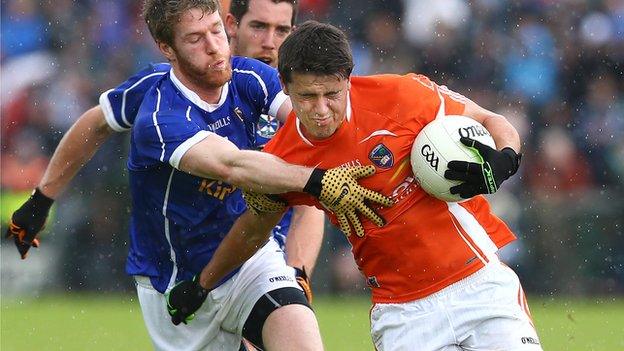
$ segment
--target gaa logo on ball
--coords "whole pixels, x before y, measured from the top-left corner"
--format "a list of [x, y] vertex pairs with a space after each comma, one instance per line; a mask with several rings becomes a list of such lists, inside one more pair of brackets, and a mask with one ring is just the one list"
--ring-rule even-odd
[[496, 148], [495, 144], [489, 132], [478, 122], [468, 117], [455, 115], [449, 115], [435, 120], [425, 126], [417, 136], [411, 149], [411, 165], [416, 179], [425, 192], [443, 201], [451, 202], [464, 201], [460, 196], [451, 194], [449, 189], [462, 182], [445, 179], [444, 174], [447, 169], [448, 162], [454, 160], [481, 163], [481, 158], [477, 152], [467, 147], [460, 142], [460, 137], [469, 137], [491, 147]]

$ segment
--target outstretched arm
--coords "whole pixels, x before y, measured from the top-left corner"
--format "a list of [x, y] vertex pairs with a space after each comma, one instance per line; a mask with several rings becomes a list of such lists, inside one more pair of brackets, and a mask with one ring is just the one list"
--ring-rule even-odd
[[25, 259], [31, 246], [38, 247], [39, 243], [36, 237], [43, 227], [54, 200], [66, 187], [76, 174], [110, 136], [113, 131], [106, 122], [103, 111], [100, 106], [95, 106], [84, 113], [73, 125], [63, 137], [52, 157], [42, 179], [29, 199], [18, 209], [13, 213], [6, 236], [13, 237], [15, 244], [22, 259]]
[[180, 160], [179, 169], [200, 177], [222, 180], [241, 188], [261, 193], [280, 193], [292, 191], [303, 191], [306, 184], [312, 173], [313, 169], [286, 163], [281, 159], [271, 154], [255, 151], [241, 150], [228, 140], [215, 134], [210, 134], [187, 151]]
[[78, 172], [91, 158], [100, 147], [111, 135], [113, 131], [106, 122], [103, 111], [99, 105], [90, 109], [83, 114], [64, 135], [56, 149], [52, 157], [43, 177], [39, 183], [38, 187], [43, 194], [48, 197], [54, 199], [62, 192]]
[[364, 230], [357, 216], [358, 211], [379, 226], [384, 225], [384, 220], [369, 207], [367, 200], [386, 206], [393, 206], [392, 199], [360, 186], [356, 180], [376, 173], [374, 166], [343, 168], [339, 167], [327, 170], [308, 168], [287, 163], [278, 157], [270, 154], [256, 151], [240, 150], [228, 140], [215, 134], [209, 134], [185, 151], [178, 163], [172, 164], [179, 169], [200, 177], [222, 180], [246, 190], [255, 192], [272, 194], [290, 192], [305, 192], [315, 197], [336, 214], [342, 229], [348, 236], [351, 232], [350, 223], [358, 236], [364, 236]]

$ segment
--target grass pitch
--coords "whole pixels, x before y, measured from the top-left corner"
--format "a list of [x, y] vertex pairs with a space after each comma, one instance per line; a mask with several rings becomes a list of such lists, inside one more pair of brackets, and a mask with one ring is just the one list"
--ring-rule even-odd
[[[142, 319], [138, 304], [134, 296], [118, 295], [61, 295], [30, 299], [2, 298], [0, 318], [1, 322], [0, 350], [150, 350], [151, 346]], [[599, 351], [624, 350], [624, 298], [560, 299], [528, 299], [544, 350], [568, 350]], [[371, 305], [365, 297], [336, 298], [317, 297], [314, 304], [327, 350], [355, 351], [373, 350], [369, 334], [368, 312]]]

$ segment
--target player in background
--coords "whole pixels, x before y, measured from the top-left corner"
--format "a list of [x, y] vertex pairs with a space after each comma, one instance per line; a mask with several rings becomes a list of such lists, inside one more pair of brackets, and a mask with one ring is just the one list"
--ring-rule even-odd
[[[388, 222], [384, 227], [377, 227], [367, 220], [362, 221], [364, 236], [348, 236], [356, 260], [372, 291], [371, 330], [374, 346], [380, 350], [542, 350], [521, 285], [515, 273], [498, 259], [495, 251], [516, 238], [504, 222], [491, 213], [487, 200], [480, 194], [489, 192], [488, 181], [495, 182], [497, 186], [514, 174], [519, 166], [520, 139], [517, 133], [504, 117], [491, 112], [423, 76], [414, 74], [349, 77], [353, 67], [351, 52], [345, 34], [333, 26], [310, 21], [299, 26], [283, 44], [279, 52], [279, 70], [284, 90], [291, 98], [293, 110], [286, 123], [264, 150], [295, 164], [331, 167], [346, 165], [375, 165], [376, 175], [363, 180], [362, 184], [395, 199], [394, 207], [376, 207], [377, 212]], [[484, 172], [481, 164], [453, 161], [449, 162], [446, 177], [463, 181], [451, 191], [469, 200], [459, 203], [447, 203], [428, 195], [415, 182], [409, 163], [411, 146], [416, 136], [424, 126], [436, 118], [462, 114], [482, 123], [495, 140], [498, 151], [466, 137], [461, 142], [475, 149], [492, 169], [491, 173]], [[278, 220], [282, 210], [272, 213], [265, 203], [273, 200], [274, 209], [299, 204], [321, 206], [318, 201], [307, 195], [288, 193], [279, 198], [247, 193], [249, 210], [238, 219], [210, 262], [201, 273], [199, 283], [207, 289], [245, 258], [226, 255], [234, 247], [250, 256], [257, 250], [247, 243], [252, 235], [262, 235]], [[327, 211], [332, 223], [338, 224], [338, 217]]]
[[[82, 167], [114, 132], [126, 132], [132, 128], [140, 104], [146, 91], [164, 74], [172, 68], [169, 63], [151, 64], [115, 88], [105, 92], [100, 97], [100, 104], [86, 111], [65, 134], [52, 157], [43, 177], [34, 191], [32, 196], [13, 216], [13, 230], [6, 233], [10, 236], [15, 232], [14, 241], [22, 258], [25, 258], [31, 246], [38, 246], [37, 235], [43, 226], [53, 203]], [[298, 5], [296, 0], [235, 0], [230, 3], [230, 12], [225, 17], [226, 28], [231, 41], [232, 55], [256, 58], [274, 67], [277, 65], [277, 49], [292, 29], [296, 20]], [[286, 214], [281, 222], [274, 228], [273, 233], [278, 242], [286, 251], [288, 264], [297, 269], [297, 278], [311, 301], [312, 296], [308, 277], [313, 270], [322, 242], [324, 217], [321, 211], [309, 206], [299, 206]], [[257, 145], [262, 146], [268, 142], [278, 127], [278, 121], [264, 113], [256, 130]], [[285, 244], [285, 238], [288, 233], [290, 239]]]

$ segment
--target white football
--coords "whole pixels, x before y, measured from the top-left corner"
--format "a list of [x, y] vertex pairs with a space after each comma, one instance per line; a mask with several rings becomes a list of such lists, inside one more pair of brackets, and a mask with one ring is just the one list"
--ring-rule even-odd
[[481, 159], [477, 152], [469, 148], [460, 142], [460, 137], [469, 137], [493, 148], [496, 147], [493, 139], [488, 131], [478, 122], [468, 117], [456, 115], [449, 115], [437, 119], [426, 125], [417, 136], [413, 144], [411, 152], [411, 164], [415, 177], [423, 189], [429, 194], [441, 200], [448, 202], [454, 202], [466, 200], [450, 193], [450, 188], [461, 183], [460, 181], [448, 180], [444, 176], [449, 161], [455, 160], [482, 163]]

